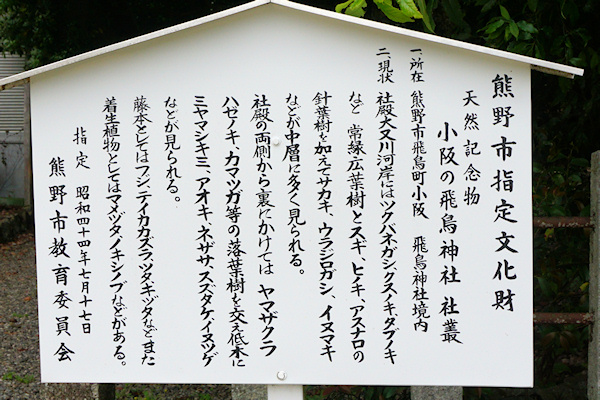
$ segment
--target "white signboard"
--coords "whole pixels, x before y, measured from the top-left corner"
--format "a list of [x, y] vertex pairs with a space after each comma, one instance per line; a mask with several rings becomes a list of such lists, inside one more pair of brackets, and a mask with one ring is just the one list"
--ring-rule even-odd
[[142, 382], [528, 386], [532, 384], [532, 278], [529, 66], [382, 31], [268, 5], [31, 78], [42, 380], [49, 382]]

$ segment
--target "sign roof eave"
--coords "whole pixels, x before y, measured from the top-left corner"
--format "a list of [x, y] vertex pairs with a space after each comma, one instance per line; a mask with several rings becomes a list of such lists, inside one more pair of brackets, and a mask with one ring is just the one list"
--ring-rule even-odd
[[0, 79], [0, 91], [27, 83], [31, 77], [117, 50], [125, 48], [210, 22], [224, 18], [248, 10], [268, 4], [274, 4], [325, 17], [335, 19], [427, 41], [464, 49], [478, 53], [490, 55], [528, 64], [534, 69], [546, 73], [572, 78], [576, 75], [583, 76], [583, 69], [552, 62], [541, 60], [535, 58], [459, 41], [382, 23], [368, 20], [300, 4], [285, 0], [254, 0], [254, 1], [226, 10], [190, 21], [120, 42], [17, 74]]

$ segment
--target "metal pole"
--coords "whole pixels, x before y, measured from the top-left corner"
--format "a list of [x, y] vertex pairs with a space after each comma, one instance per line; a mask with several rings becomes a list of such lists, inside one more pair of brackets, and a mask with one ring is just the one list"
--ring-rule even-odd
[[593, 226], [589, 217], [533, 217], [533, 226], [536, 228], [588, 228]]
[[[590, 240], [590, 261], [589, 308], [589, 313], [594, 314], [594, 321], [598, 321], [600, 308], [599, 283], [600, 276], [599, 272], [600, 268], [600, 150], [592, 154], [590, 187], [591, 195], [590, 201], [591, 221], [594, 228]], [[588, 398], [592, 400], [600, 400], [600, 393], [599, 389], [600, 381], [600, 370], [599, 366], [600, 348], [600, 330], [595, 322], [591, 326], [591, 331], [588, 349]]]
[[594, 315], [591, 313], [534, 313], [533, 318], [533, 324], [578, 324], [589, 325], [593, 324], [594, 320]]

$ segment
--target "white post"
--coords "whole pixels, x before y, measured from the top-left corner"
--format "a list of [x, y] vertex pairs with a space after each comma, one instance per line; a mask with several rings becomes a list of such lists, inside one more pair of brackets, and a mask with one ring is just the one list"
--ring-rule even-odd
[[588, 350], [588, 398], [591, 400], [600, 400], [600, 394], [599, 388], [600, 384], [600, 369], [599, 365], [600, 349], [600, 326], [598, 323], [600, 320], [600, 298], [599, 294], [600, 280], [600, 173], [600, 152], [598, 151], [592, 154], [591, 162], [590, 195], [590, 204], [591, 222], [593, 227], [593, 231], [590, 237], [590, 260], [589, 308], [589, 312], [593, 314], [594, 318], [594, 322], [591, 326]]
[[268, 385], [268, 400], [303, 400], [303, 385]]

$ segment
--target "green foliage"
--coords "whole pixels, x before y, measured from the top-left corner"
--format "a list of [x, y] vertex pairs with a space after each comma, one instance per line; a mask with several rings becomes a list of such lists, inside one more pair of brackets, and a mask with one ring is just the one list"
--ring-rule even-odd
[[[416, 0], [420, 4], [417, 6], [413, 0], [373, 0], [374, 5], [383, 13], [388, 20], [398, 23], [410, 23], [418, 19], [422, 20], [427, 30], [433, 32], [434, 25], [429, 13], [425, 0]], [[335, 8], [336, 12], [359, 17], [365, 16], [367, 4], [366, 0], [349, 0], [339, 4]], [[398, 5], [394, 6], [394, 1]]]
[[35, 381], [35, 377], [33, 375], [29, 374], [22, 376], [14, 372], [10, 371], [3, 374], [2, 379], [3, 380], [10, 381], [14, 381], [12, 380], [22, 383], [27, 384], [31, 383]]
[[500, 5], [500, 16], [493, 17], [479, 32], [483, 31], [484, 37], [487, 43], [494, 47], [501, 47], [504, 43], [508, 44], [507, 48], [511, 47], [511, 50], [520, 53], [531, 54], [534, 44], [534, 39], [538, 31], [532, 24], [524, 20], [516, 21], [512, 19], [507, 9]]
[[366, 7], [366, 0], [347, 0], [349, 1], [339, 4], [335, 7], [335, 11], [339, 13], [344, 12], [345, 14], [357, 17], [363, 17], [365, 14], [364, 8]]
[[337, 385], [335, 386], [305, 386], [305, 400], [410, 400], [410, 389], [405, 387], [383, 386], [355, 386]]
[[394, 7], [391, 0], [373, 0], [376, 6], [392, 21], [401, 23], [414, 22], [414, 17], [407, 13], [406, 9], [398, 8]]
[[465, 35], [467, 38], [471, 31], [471, 27], [469, 25], [465, 20], [465, 14], [458, 0], [442, 0], [441, 2], [443, 10], [445, 13], [447, 20], [456, 27], [458, 28], [457, 32], [460, 32], [456, 38], [464, 40]]
[[434, 33], [435, 29], [435, 23], [432, 18], [432, 8], [435, 2], [436, 1], [430, 1], [428, 5], [425, 0], [417, 0], [418, 9], [423, 10], [422, 15], [423, 24], [425, 25], [425, 29], [427, 32]]
[[116, 389], [116, 399], [119, 400], [133, 399], [138, 400], [154, 400], [158, 399], [157, 395], [148, 389], [140, 388], [136, 385], [130, 384], [126, 384], [121, 388]]

